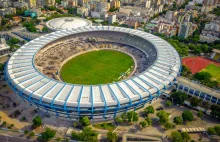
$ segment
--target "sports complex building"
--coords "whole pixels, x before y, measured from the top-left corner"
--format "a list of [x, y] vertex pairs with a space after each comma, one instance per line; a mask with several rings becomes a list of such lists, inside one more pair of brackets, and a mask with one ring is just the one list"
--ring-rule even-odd
[[81, 27], [88, 26], [92, 26], [92, 22], [88, 20], [82, 18], [74, 17], [62, 17], [60, 18], [55, 18], [51, 20], [49, 20], [46, 24], [46, 25], [50, 30], [55, 31], [67, 29], [75, 29]]
[[[35, 105], [39, 108], [47, 111], [60, 117], [64, 117], [73, 119], [77, 119], [82, 116], [87, 116], [92, 119], [110, 119], [123, 112], [136, 109], [158, 98], [162, 91], [169, 87], [179, 74], [181, 67], [181, 60], [176, 50], [167, 42], [158, 37], [145, 32], [127, 28], [107, 26], [89, 26], [76, 29], [69, 29], [55, 32], [42, 36], [31, 41], [23, 46], [14, 53], [9, 60], [5, 68], [5, 77], [7, 82], [17, 95], [30, 103]], [[146, 58], [145, 69], [141, 72], [137, 73], [132, 76], [120, 81], [106, 84], [94, 85], [72, 84], [64, 82], [54, 77], [50, 77], [37, 67], [42, 64], [36, 65], [43, 57], [63, 49], [71, 48], [76, 43], [85, 40], [87, 41], [92, 38], [93, 43], [103, 42], [107, 43], [125, 45], [135, 48], [141, 51], [145, 54]], [[45, 49], [49, 49], [53, 51], [47, 53]], [[89, 50], [90, 46], [86, 49]]]

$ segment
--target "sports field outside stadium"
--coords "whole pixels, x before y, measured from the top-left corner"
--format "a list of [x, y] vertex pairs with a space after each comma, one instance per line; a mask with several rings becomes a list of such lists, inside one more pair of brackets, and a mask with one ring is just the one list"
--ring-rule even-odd
[[214, 64], [209, 64], [207, 67], [202, 70], [203, 71], [207, 72], [211, 74], [213, 78], [211, 79], [218, 81], [220, 84], [220, 66], [218, 66]]
[[212, 79], [217, 81], [220, 82], [220, 75], [219, 77], [220, 71], [220, 63], [214, 61], [203, 57], [187, 57], [182, 59], [183, 64], [190, 68], [190, 69], [193, 75], [194, 74], [198, 72], [204, 71], [210, 73], [212, 75]]
[[116, 80], [124, 73], [133, 66], [134, 66], [134, 62], [132, 57], [127, 54], [118, 51], [112, 50], [100, 50], [96, 51], [93, 51], [82, 54], [77, 56], [70, 60], [65, 64], [63, 66], [61, 69], [60, 75], [63, 81], [70, 83], [77, 84], [82, 84], [89, 85], [111, 83]]

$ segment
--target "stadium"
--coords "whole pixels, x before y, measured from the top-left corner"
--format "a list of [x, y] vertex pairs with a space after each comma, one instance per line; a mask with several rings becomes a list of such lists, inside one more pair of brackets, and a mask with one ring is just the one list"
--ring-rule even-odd
[[[24, 100], [51, 114], [75, 120], [83, 116], [87, 116], [92, 119], [111, 119], [124, 112], [131, 110], [135, 110], [157, 99], [161, 93], [173, 83], [181, 70], [181, 60], [176, 50], [170, 44], [158, 37], [145, 32], [127, 28], [108, 26], [90, 26], [76, 29], [68, 29], [51, 33], [33, 40], [23, 46], [12, 55], [5, 67], [5, 77], [7, 82], [14, 92]], [[103, 50], [111, 50], [118, 51], [132, 57], [135, 63], [134, 67], [128, 76], [123, 76], [121, 79], [103, 84], [87, 84], [67, 83], [60, 78], [60, 71], [63, 65], [70, 60], [81, 54], [93, 51], [100, 51]]]

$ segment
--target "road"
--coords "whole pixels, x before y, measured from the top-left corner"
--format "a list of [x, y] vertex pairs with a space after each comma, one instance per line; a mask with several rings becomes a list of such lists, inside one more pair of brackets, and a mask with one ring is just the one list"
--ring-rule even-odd
[[18, 135], [18, 133], [3, 131], [1, 131], [0, 134], [0, 142], [37, 142], [37, 141], [33, 139], [27, 140], [27, 138], [23, 136], [23, 137], [20, 136], [21, 134]]

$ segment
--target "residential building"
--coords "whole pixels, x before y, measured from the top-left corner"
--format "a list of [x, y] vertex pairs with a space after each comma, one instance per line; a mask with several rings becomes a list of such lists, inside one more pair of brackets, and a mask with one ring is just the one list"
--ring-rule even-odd
[[69, 7], [68, 6], [68, 0], [62, 0], [61, 2], [61, 6], [65, 8]]
[[113, 8], [120, 8], [121, 6], [120, 1], [118, 0], [112, 0], [110, 3], [110, 7]]
[[204, 0], [204, 5], [207, 6], [216, 6], [218, 4], [218, 0]]
[[11, 2], [8, 0], [1, 0], [0, 3], [0, 7], [2, 8], [6, 8], [11, 6]]
[[69, 0], [68, 2], [68, 6], [71, 7], [77, 7], [78, 5], [78, 0]]
[[106, 2], [95, 2], [94, 5], [94, 11], [97, 12], [101, 12], [108, 11], [108, 3]]
[[211, 58], [217, 61], [220, 61], [220, 50], [216, 49], [211, 50], [214, 52], [211, 54]]
[[33, 18], [37, 17], [37, 13], [30, 10], [25, 10], [24, 15], [27, 16], [31, 16], [29, 17]]
[[174, 12], [172, 11], [167, 11], [165, 16], [165, 20], [166, 19], [169, 21], [173, 21], [174, 17]]
[[132, 11], [131, 9], [120, 8], [119, 11], [119, 12], [123, 13], [127, 13], [125, 14], [130, 15]]
[[136, 29], [136, 27], [137, 29], [139, 25], [138, 22], [130, 20], [125, 20], [125, 23], [128, 27]]
[[4, 8], [0, 9], [0, 16], [3, 16], [7, 14], [13, 14], [11, 15], [16, 14], [16, 8], [7, 7], [9, 8]]
[[55, 0], [43, 0], [44, 5], [49, 6], [55, 6]]
[[9, 53], [10, 48], [6, 43], [4, 38], [1, 38], [0, 41], [0, 55], [3, 55]]
[[33, 7], [35, 8], [30, 9], [31, 12], [35, 12], [37, 16], [38, 17], [42, 15], [41, 8]]
[[28, 3], [23, 1], [24, 0], [19, 0], [21, 1], [13, 2], [13, 7], [16, 8], [22, 9], [27, 8], [28, 8]]
[[189, 35], [190, 29], [192, 25], [192, 23], [190, 22], [185, 22], [182, 24], [181, 22], [179, 31], [178, 35], [179, 37], [184, 39], [188, 37]]
[[23, 20], [18, 16], [13, 16], [15, 17], [12, 17], [14, 25], [15, 24], [17, 24], [21, 22]]
[[84, 4], [89, 2], [89, 0], [79, 0], [78, 3], [79, 5], [83, 6]]
[[146, 0], [145, 2], [145, 6], [146, 8], [150, 8], [151, 4], [151, 0]]
[[109, 14], [108, 21], [109, 26], [110, 25], [116, 22], [116, 14]]
[[220, 40], [220, 21], [219, 19], [215, 19], [217, 20], [214, 20], [207, 24], [205, 24], [205, 26], [200, 35], [200, 41], [202, 42], [206, 42], [211, 43], [217, 40]]
[[37, 0], [36, 3], [36, 5], [40, 7], [45, 5], [45, 0]]
[[32, 8], [36, 6], [36, 0], [26, 0], [26, 1], [28, 4], [29, 8]]
[[206, 5], [202, 6], [201, 11], [203, 13], [208, 13], [213, 10], [214, 6], [204, 6]]
[[79, 14], [83, 16], [83, 17], [86, 16], [87, 17], [89, 13], [88, 8], [80, 7], [78, 8], [77, 9], [77, 14]]

